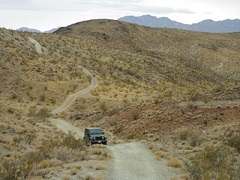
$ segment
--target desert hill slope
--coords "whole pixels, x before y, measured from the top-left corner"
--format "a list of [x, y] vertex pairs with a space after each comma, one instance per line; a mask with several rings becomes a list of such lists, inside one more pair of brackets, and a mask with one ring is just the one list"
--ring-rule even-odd
[[[1, 120], [0, 125], [1, 129], [0, 140], [0, 156], [5, 158], [19, 156], [42, 147], [53, 138], [55, 139], [64, 136], [45, 119], [51, 115], [50, 111], [60, 106], [67, 96], [89, 86], [92, 80], [81, 71], [81, 66], [87, 69], [99, 82], [98, 86], [83, 98], [79, 98], [69, 109], [58, 116], [71, 120], [78, 126], [104, 125], [116, 135], [121, 135], [121, 131], [125, 133], [124, 138], [129, 139], [139, 139], [150, 136], [149, 140], [153, 140], [152, 132], [159, 135], [158, 126], [169, 132], [167, 128], [180, 128], [183, 124], [190, 127], [201, 124], [205, 117], [208, 121], [215, 120], [208, 124], [215, 126], [226, 122], [238, 121], [239, 114], [239, 107], [232, 104], [227, 104], [223, 107], [218, 107], [219, 102], [240, 100], [240, 75], [240, 33], [222, 34], [216, 34], [200, 33], [180, 30], [156, 29], [110, 20], [92, 20], [73, 24], [52, 34], [43, 34], [0, 29], [0, 116]], [[141, 133], [139, 138], [132, 135], [135, 129], [146, 128], [146, 136]], [[211, 103], [213, 99], [216, 100], [213, 108], [205, 109], [207, 103]], [[198, 110], [198, 103], [206, 103], [203, 107]], [[184, 103], [186, 102], [195, 102], [192, 104]], [[79, 118], [83, 121], [75, 121]], [[178, 105], [183, 102], [183, 106]], [[228, 115], [232, 116], [228, 120]]]
[[[37, 104], [47, 106], [51, 109], [58, 104], [70, 93], [87, 86], [90, 82], [78, 68], [79, 65], [84, 66], [97, 76], [100, 82], [99, 86], [92, 94], [107, 98], [111, 97], [119, 101], [137, 99], [137, 103], [154, 100], [155, 97], [161, 100], [166, 100], [177, 99], [182, 100], [197, 95], [202, 95], [217, 92], [217, 96], [222, 93], [225, 94], [229, 92], [236, 98], [238, 94], [240, 74], [240, 33], [224, 34], [217, 34], [199, 33], [179, 30], [159, 29], [149, 28], [122, 22], [110, 20], [92, 20], [74, 24], [66, 28], [62, 28], [53, 34], [42, 34], [12, 31], [12, 30], [1, 29], [1, 74], [0, 78], [2, 85], [0, 88], [2, 99], [6, 100], [10, 99], [18, 104], [24, 103], [29, 107]], [[33, 43], [29, 39], [29, 37], [35, 38], [42, 46], [42, 54], [38, 54]], [[228, 94], [226, 97], [231, 98]]]
[[[187, 65], [191, 70], [198, 69], [192, 73], [191, 78], [188, 73], [184, 78], [185, 81], [189, 76], [193, 81], [200, 72], [198, 71], [203, 71], [203, 73], [198, 78], [208, 78], [214, 81], [218, 79], [217, 75], [223, 75], [228, 78], [239, 79], [239, 68], [234, 68], [239, 66], [238, 55], [239, 39], [240, 35], [239, 33], [225, 34], [213, 34], [192, 32], [188, 31], [164, 29], [154, 29], [122, 22], [109, 20], [93, 20], [91, 21], [82, 22], [60, 29], [55, 33], [59, 34], [71, 36], [86, 37], [99, 43], [105, 46], [107, 45], [112, 48], [128, 51], [146, 56], [153, 59], [152, 61], [157, 67], [160, 62], [169, 69], [174, 69], [180, 78], [182, 74], [177, 68], [181, 65], [181, 69], [187, 69]], [[223, 62], [226, 62], [226, 66], [218, 68]], [[174, 76], [173, 72], [167, 76]], [[205, 75], [210, 77], [200, 77]], [[215, 75], [215, 79], [211, 77]], [[204, 71], [209, 71], [206, 74]], [[169, 62], [171, 66], [167, 65]]]

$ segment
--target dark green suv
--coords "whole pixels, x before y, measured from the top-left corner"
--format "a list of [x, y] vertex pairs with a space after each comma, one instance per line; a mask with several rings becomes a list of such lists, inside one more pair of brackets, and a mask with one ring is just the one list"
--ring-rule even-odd
[[85, 128], [84, 134], [84, 138], [86, 145], [98, 144], [102, 144], [107, 145], [107, 139], [104, 135], [104, 133], [101, 128], [93, 127], [89, 127], [91, 128]]

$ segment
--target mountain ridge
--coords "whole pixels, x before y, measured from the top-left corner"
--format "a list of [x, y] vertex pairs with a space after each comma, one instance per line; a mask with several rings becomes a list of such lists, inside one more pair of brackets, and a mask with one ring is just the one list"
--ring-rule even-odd
[[122, 21], [150, 27], [159, 28], [169, 28], [186, 30], [203, 32], [216, 33], [225, 33], [236, 32], [240, 32], [240, 19], [227, 19], [219, 21], [214, 21], [210, 19], [207, 19], [197, 23], [190, 24], [186, 24], [172, 20], [167, 17], [162, 17], [158, 18], [155, 16], [148, 15], [144, 15], [142, 16], [125, 16], [118, 19], [120, 21]]
[[53, 28], [49, 30], [45, 31], [41, 31], [37, 29], [33, 28], [23, 27], [16, 29], [16, 31], [24, 32], [28, 32], [41, 33], [52, 33], [56, 31], [62, 27]]

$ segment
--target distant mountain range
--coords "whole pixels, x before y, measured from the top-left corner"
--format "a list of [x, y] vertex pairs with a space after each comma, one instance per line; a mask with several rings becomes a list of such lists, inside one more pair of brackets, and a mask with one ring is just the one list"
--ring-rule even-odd
[[154, 16], [148, 15], [144, 15], [139, 17], [133, 16], [127, 16], [119, 18], [118, 20], [122, 21], [150, 27], [161, 28], [168, 28], [179, 29], [195, 31], [203, 32], [218, 33], [219, 33], [240, 32], [240, 19], [236, 19], [232, 20], [228, 19], [221, 21], [214, 21], [209, 19], [207, 20], [202, 21], [198, 23], [190, 24], [185, 24], [175, 21], [172, 20], [166, 17], [162, 17], [158, 18]]
[[23, 32], [28, 32], [43, 33], [52, 33], [58, 30], [60, 27], [51, 29], [51, 30], [46, 31], [42, 32], [36, 29], [24, 27], [22, 27], [15, 30]]

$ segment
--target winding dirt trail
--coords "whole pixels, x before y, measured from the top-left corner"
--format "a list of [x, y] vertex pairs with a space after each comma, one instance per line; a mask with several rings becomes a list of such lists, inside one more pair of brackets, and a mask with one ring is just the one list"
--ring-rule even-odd
[[68, 122], [65, 121], [60, 119], [53, 118], [49, 118], [49, 119], [57, 128], [62, 130], [63, 132], [67, 134], [67, 133], [72, 132], [70, 133], [74, 133], [75, 138], [78, 139], [82, 139], [83, 137], [83, 132], [78, 128]]
[[[158, 161], [156, 161], [154, 156], [146, 146], [145, 144], [138, 142], [133, 143], [128, 143], [115, 145], [106, 147], [112, 153], [113, 157], [113, 161], [110, 162], [111, 164], [105, 178], [103, 179], [116, 180], [142, 180], [140, 179], [157, 180], [162, 179], [167, 180], [171, 178], [173, 174], [166, 165]], [[79, 69], [81, 69], [85, 75], [91, 79], [91, 84], [86, 88], [76, 93], [69, 95], [62, 105], [52, 111], [53, 116], [54, 115], [64, 111], [70, 107], [76, 99], [85, 95], [98, 86], [98, 80], [86, 69], [79, 65]], [[61, 119], [55, 118], [48, 118], [57, 128], [62, 130], [65, 134], [71, 132], [75, 134], [75, 138], [79, 139], [83, 138], [83, 133], [81, 130], [70, 123]], [[41, 49], [41, 45], [34, 39], [29, 37], [30, 41], [35, 44], [37, 52], [40, 54], [42, 53]]]
[[[70, 107], [74, 102], [77, 98], [81, 97], [88, 93], [93, 89], [97, 87], [98, 83], [98, 81], [91, 73], [91, 72], [81, 66], [77, 67], [82, 70], [84, 74], [90, 78], [91, 78], [91, 85], [84, 89], [76, 93], [69, 95], [63, 104], [59, 107], [55, 109], [50, 113], [54, 114], [57, 114], [64, 111]], [[49, 119], [56, 127], [60, 129], [64, 132], [67, 133], [71, 132], [75, 134], [75, 138], [79, 139], [82, 138], [83, 138], [83, 133], [80, 129], [65, 121], [57, 118], [49, 118]]]
[[38, 54], [42, 54], [43, 53], [42, 50], [42, 46], [38, 43], [39, 42], [34, 39], [35, 38], [28, 37], [29, 40], [35, 45], [36, 49], [36, 52], [37, 50]]
[[91, 85], [84, 89], [83, 89], [80, 91], [76, 93], [69, 95], [65, 101], [61, 106], [56, 109], [52, 111], [52, 114], [56, 114], [64, 111], [70, 107], [74, 102], [77, 98], [81, 97], [86, 94], [90, 92], [90, 91], [98, 86], [98, 80], [94, 77], [93, 76], [89, 71], [81, 66], [78, 67], [82, 70], [84, 74], [90, 78], [91, 78]]

